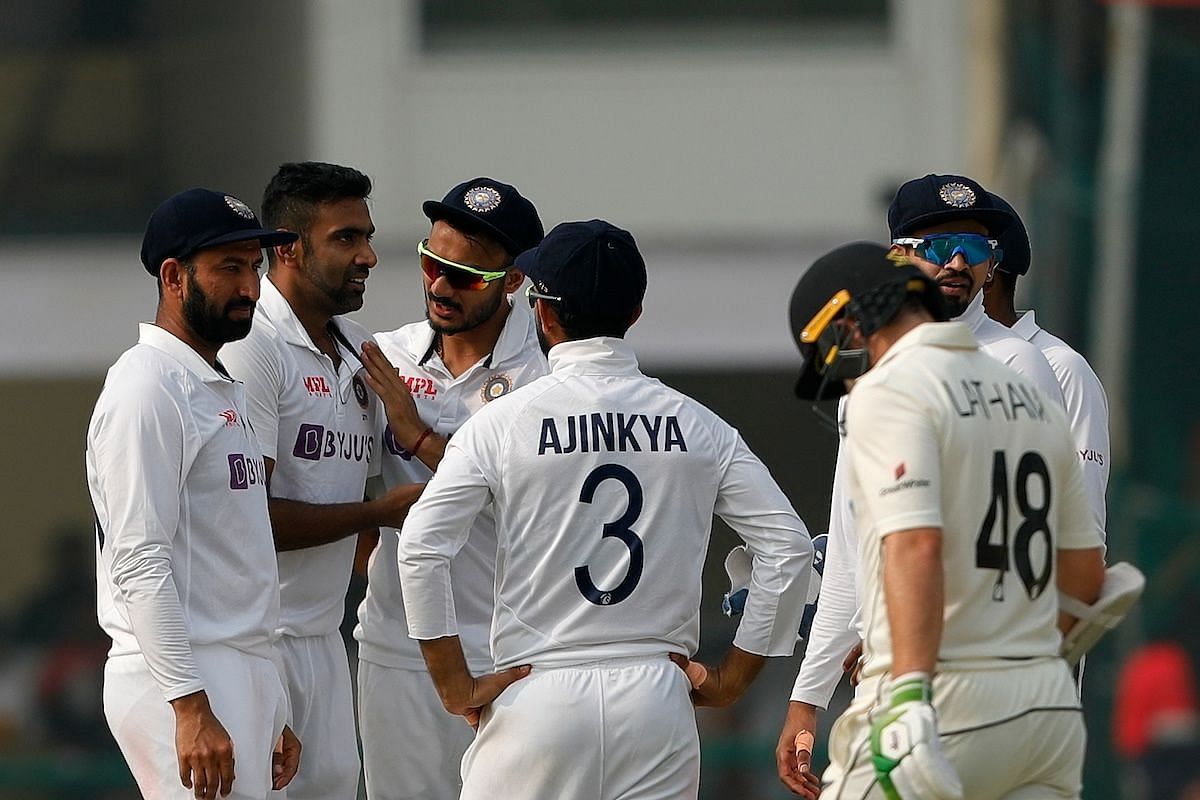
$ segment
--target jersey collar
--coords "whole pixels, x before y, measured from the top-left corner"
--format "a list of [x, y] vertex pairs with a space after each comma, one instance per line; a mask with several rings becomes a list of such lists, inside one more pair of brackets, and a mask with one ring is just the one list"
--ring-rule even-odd
[[624, 339], [613, 337], [597, 337], [586, 339], [563, 342], [551, 348], [548, 357], [551, 373], [570, 372], [581, 374], [631, 374], [639, 372], [639, 365], [633, 349]]
[[983, 305], [984, 293], [981, 289], [970, 302], [962, 314], [952, 320], [966, 325], [972, 334], [977, 334], [990, 318], [986, 316]]
[[906, 350], [922, 346], [929, 346], [947, 349], [977, 350], [979, 345], [968, 326], [960, 321], [940, 322], [928, 322], [915, 327], [895, 342], [874, 367], [881, 366]]
[[152, 323], [139, 323], [139, 344], [147, 345], [168, 355], [203, 381], [229, 383], [234, 382], [219, 364], [214, 368], [190, 346], [166, 330]]
[[1024, 311], [1011, 328], [1012, 332], [1016, 334], [1026, 341], [1032, 341], [1033, 337], [1041, 330], [1039, 325], [1036, 323], [1035, 314], [1033, 310]]

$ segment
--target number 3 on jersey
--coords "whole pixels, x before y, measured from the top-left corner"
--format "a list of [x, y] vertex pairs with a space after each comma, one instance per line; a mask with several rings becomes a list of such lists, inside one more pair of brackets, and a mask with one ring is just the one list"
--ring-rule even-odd
[[635, 474], [626, 467], [615, 464], [606, 464], [595, 468], [586, 478], [580, 492], [580, 502], [591, 504], [598, 486], [605, 480], [615, 480], [622, 484], [628, 496], [628, 504], [625, 512], [617, 520], [604, 524], [601, 538], [616, 537], [629, 549], [629, 567], [624, 577], [616, 587], [610, 590], [601, 590], [593, 583], [588, 565], [575, 567], [574, 574], [577, 586], [584, 598], [596, 605], [614, 605], [628, 598], [639, 583], [643, 570], [643, 542], [631, 526], [637, 519], [642, 509], [643, 501], [643, 490]]
[[[1016, 530], [1012, 545], [1012, 557], [1019, 577], [1030, 599], [1036, 599], [1045, 589], [1050, 579], [1054, 557], [1053, 540], [1048, 521], [1051, 499], [1051, 485], [1047, 467], [1040, 453], [1032, 451], [1023, 454], [1018, 462], [1015, 484], [1016, 504], [1022, 520]], [[976, 567], [983, 569], [996, 569], [998, 573], [993, 591], [993, 601], [1004, 601], [1004, 577], [1011, 568], [1009, 544], [1009, 478], [1005, 451], [994, 451], [991, 497], [976, 543]], [[1041, 569], [1035, 575], [1030, 550], [1034, 535], [1039, 535], [1044, 539], [1045, 559]], [[1029, 481], [1036, 475], [1041, 485], [1041, 502], [1035, 506], [1031, 502]], [[992, 542], [999, 521], [999, 543]]]

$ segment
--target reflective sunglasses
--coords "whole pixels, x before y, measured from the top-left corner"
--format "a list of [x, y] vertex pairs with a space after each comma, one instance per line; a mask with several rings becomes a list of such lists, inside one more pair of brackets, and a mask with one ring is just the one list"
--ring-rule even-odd
[[536, 289], [532, 282], [527, 288], [525, 294], [531, 310], [535, 305], [537, 300], [542, 299], [551, 302], [563, 303], [563, 298], [545, 293]]
[[979, 234], [967, 233], [948, 233], [927, 236], [923, 238], [897, 238], [892, 240], [894, 244], [912, 246], [917, 256], [940, 266], [944, 266], [960, 253], [968, 265], [979, 264], [991, 258], [998, 264], [1002, 259], [1003, 251], [997, 247], [998, 241]]
[[428, 238], [418, 243], [416, 250], [419, 256], [421, 269], [424, 274], [431, 282], [443, 276], [454, 290], [482, 291], [491, 282], [506, 276], [508, 270], [485, 270], [476, 266], [463, 264], [449, 260], [428, 250]]

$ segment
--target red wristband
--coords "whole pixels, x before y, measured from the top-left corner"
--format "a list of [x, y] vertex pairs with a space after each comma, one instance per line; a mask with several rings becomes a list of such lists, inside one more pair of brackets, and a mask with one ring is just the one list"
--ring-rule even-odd
[[413, 446], [408, 450], [411, 454], [416, 455], [424, 441], [433, 431], [432, 427], [427, 427], [418, 438]]

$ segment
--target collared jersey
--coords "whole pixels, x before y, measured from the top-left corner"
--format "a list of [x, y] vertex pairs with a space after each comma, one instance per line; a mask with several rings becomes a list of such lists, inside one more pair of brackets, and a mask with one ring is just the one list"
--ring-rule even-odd
[[1048, 397], [1061, 406], [1063, 405], [1062, 390], [1053, 370], [1040, 350], [1011, 329], [987, 316], [983, 306], [983, 292], [980, 291], [960, 316], [952, 320], [964, 324], [982, 349], [989, 355], [1025, 376]]
[[849, 450], [849, 488], [855, 515], [863, 580], [866, 677], [891, 669], [891, 638], [883, 587], [883, 538], [919, 527], [941, 528], [945, 603], [943, 631], [938, 653], [939, 669], [999, 666], [1017, 659], [1056, 656], [1060, 644], [1055, 569], [1055, 550], [1098, 547], [1102, 539], [1091, 514], [1066, 416], [1031, 380], [982, 353], [966, 327], [955, 323], [926, 323], [904, 335], [854, 387], [847, 403], [846, 445]]
[[99, 624], [113, 640], [110, 657], [141, 653], [167, 701], [204, 688], [192, 656], [192, 645], [220, 644], [269, 658], [279, 607], [279, 588], [268, 512], [263, 457], [248, 425], [243, 386], [208, 364], [194, 349], [160, 327], [142, 323], [138, 344], [124, 353], [110, 369], [87, 430], [86, 474], [97, 525], [97, 601]]
[[[358, 354], [369, 334], [358, 325], [340, 316], [332, 320], [342, 361], [336, 369], [331, 358], [317, 348], [288, 303], [269, 278], [264, 278], [251, 332], [245, 339], [223, 346], [220, 357], [234, 376], [245, 382], [249, 412], [264, 455], [274, 461], [270, 490], [271, 496], [316, 504], [362, 502], [368, 473], [377, 466], [382, 414], [377, 396], [367, 388]], [[341, 623], [356, 544], [354, 535], [324, 545], [277, 553], [281, 593], [280, 633], [292, 636], [320, 636], [335, 632]]]
[[[392, 332], [375, 334], [378, 345], [408, 384], [421, 418], [442, 436], [451, 436], [474, 414], [490, 402], [548, 373], [548, 366], [537, 339], [532, 315], [519, 303], [513, 303], [492, 354], [454, 378], [434, 350], [434, 332], [426, 321], [410, 324]], [[425, 670], [418, 643], [409, 637], [396, 559], [397, 529], [385, 528], [369, 563], [367, 593], [359, 609], [359, 623], [355, 631], [362, 658], [387, 667]], [[492, 613], [496, 549], [495, 523], [490, 508], [485, 508], [473, 522], [470, 539], [451, 564], [461, 640], [470, 668], [478, 674], [493, 668], [489, 640]], [[382, 459], [382, 470], [385, 486], [428, 481], [433, 473], [417, 458], [405, 451], [386, 431]]]
[[406, 520], [399, 542], [398, 560], [411, 636], [421, 640], [457, 633], [450, 561], [468, 539], [475, 515], [492, 501], [498, 540], [492, 646], [497, 669], [522, 664], [578, 663], [602, 658], [695, 652], [698, 643], [701, 579], [714, 513], [720, 515], [747, 544], [753, 559], [752, 588], [734, 643], [741, 649], [768, 657], [792, 653], [806, 598], [813, 549], [806, 530], [777, 484], [731, 426], [698, 402], [641, 373], [631, 348], [621, 339], [601, 337], [559, 344], [550, 351], [551, 374], [490, 404], [466, 422], [451, 441], [439, 469]]
[[1054, 373], [1061, 387], [1065, 407], [1084, 475], [1084, 480], [1092, 509], [1102, 530], [1106, 527], [1106, 503], [1105, 499], [1110, 467], [1110, 444], [1108, 422], [1108, 403], [1106, 393], [1100, 380], [1085, 358], [1061, 339], [1038, 327], [1033, 310], [1023, 313], [1012, 327], [1012, 331], [1040, 349]]

